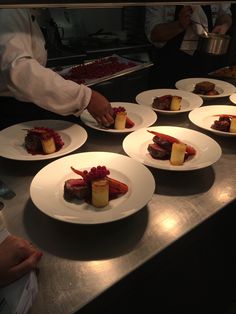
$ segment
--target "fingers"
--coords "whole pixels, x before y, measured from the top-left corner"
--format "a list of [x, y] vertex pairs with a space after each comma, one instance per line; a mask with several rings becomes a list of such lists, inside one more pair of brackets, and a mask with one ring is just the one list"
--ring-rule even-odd
[[39, 251], [37, 251], [35, 252], [27, 258], [17, 265], [13, 267], [12, 268], [10, 271], [10, 275], [11, 281], [13, 281], [19, 278], [31, 270], [35, 269], [43, 254]]
[[112, 116], [108, 113], [100, 117], [95, 117], [96, 121], [100, 124], [106, 127], [108, 127], [114, 123], [114, 120]]

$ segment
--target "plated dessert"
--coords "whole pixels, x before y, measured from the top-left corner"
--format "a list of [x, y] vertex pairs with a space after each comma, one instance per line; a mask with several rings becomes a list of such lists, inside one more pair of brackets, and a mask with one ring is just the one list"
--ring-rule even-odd
[[225, 132], [236, 133], [236, 115], [222, 114], [217, 114], [219, 115], [214, 115], [218, 117], [218, 119], [214, 121], [214, 122], [211, 126], [211, 128], [216, 130]]
[[104, 207], [108, 205], [110, 200], [118, 197], [128, 192], [128, 187], [126, 184], [119, 181], [113, 178], [109, 177], [110, 171], [104, 166], [98, 166], [96, 167], [92, 167], [89, 171], [85, 170], [82, 171], [71, 167], [72, 171], [79, 175], [82, 178], [76, 179], [69, 179], [65, 181], [64, 188], [64, 198], [68, 201], [72, 201], [75, 199], [84, 200], [96, 207]]
[[189, 118], [191, 122], [200, 127], [206, 130], [214, 133], [221, 136], [235, 137], [236, 135], [235, 121], [236, 121], [236, 106], [218, 105], [211, 105], [195, 109], [189, 113]]
[[236, 87], [234, 85], [222, 80], [213, 79], [209, 78], [186, 78], [188, 79], [183, 79], [176, 82], [175, 86], [180, 90], [193, 92], [199, 95], [203, 98], [207, 99], [211, 99], [225, 97], [229, 96], [235, 92], [236, 91]]
[[24, 129], [28, 132], [24, 139], [24, 143], [25, 147], [28, 152], [29, 153], [33, 155], [40, 154], [50, 154], [54, 153], [59, 150], [63, 147], [64, 143], [60, 135], [52, 129], [47, 127], [35, 127], [28, 129]]
[[159, 169], [175, 171], [187, 171], [194, 170], [206, 167], [214, 163], [220, 158], [222, 152], [218, 143], [208, 136], [200, 132], [185, 128], [168, 126], [155, 126], [157, 127], [143, 128], [129, 134], [123, 141], [123, 149], [132, 158], [148, 166]]
[[[58, 158], [41, 169], [34, 177], [31, 183], [30, 190], [30, 195], [33, 202], [37, 208], [47, 215], [55, 219], [76, 224], [96, 224], [105, 223], [122, 219], [135, 213], [146, 206], [151, 199], [155, 190], [156, 183], [150, 170], [140, 163], [127, 156], [119, 154], [97, 151], [74, 154], [61, 158]], [[95, 161], [97, 165], [105, 165], [105, 167], [101, 166], [94, 167]], [[70, 169], [72, 165], [74, 170]]]
[[214, 83], [207, 81], [202, 81], [198, 83], [197, 83], [194, 88], [193, 93], [203, 95], [211, 96], [215, 95], [219, 95], [220, 93], [214, 88], [216, 87]]
[[147, 150], [154, 159], [159, 159], [164, 160], [168, 159], [172, 165], [178, 166], [183, 165], [183, 164], [190, 156], [194, 156], [196, 154], [196, 150], [193, 147], [182, 142], [178, 139], [172, 136], [157, 132], [149, 130], [147, 131], [154, 135], [152, 144], [148, 144]]
[[165, 96], [155, 97], [153, 101], [152, 106], [155, 109], [171, 111], [177, 111], [181, 109], [181, 102], [182, 98], [181, 96], [169, 95], [163, 95]]
[[155, 111], [162, 114], [169, 115], [174, 115], [190, 111], [197, 107], [200, 107], [203, 103], [202, 98], [198, 95], [193, 93], [175, 89], [152, 89], [154, 90], [149, 90], [141, 92], [136, 96], [136, 100], [138, 104], [150, 107]]
[[77, 149], [83, 145], [87, 139], [88, 135], [85, 129], [79, 125], [68, 121], [47, 119], [45, 120], [39, 120], [27, 121], [13, 125], [0, 131], [0, 155], [6, 158], [17, 160], [25, 160], [33, 161], [50, 159], [65, 155]]
[[135, 103], [115, 102], [110, 102], [113, 109], [114, 115], [114, 119], [115, 123], [109, 127], [105, 127], [99, 124], [86, 109], [80, 116], [80, 117], [84, 124], [94, 129], [105, 132], [112, 133], [129, 133], [135, 130], [146, 126], [147, 127], [151, 125], [156, 121], [157, 117], [156, 113], [152, 109]]

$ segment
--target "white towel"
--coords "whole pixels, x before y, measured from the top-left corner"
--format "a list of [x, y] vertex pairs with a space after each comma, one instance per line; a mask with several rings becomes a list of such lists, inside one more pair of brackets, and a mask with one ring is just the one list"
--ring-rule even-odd
[[191, 55], [193, 55], [196, 49], [197, 49], [198, 41], [198, 36], [204, 33], [205, 30], [208, 31], [208, 22], [207, 17], [201, 6], [197, 5], [193, 6], [192, 5], [193, 14], [192, 12], [191, 20], [197, 23], [192, 23], [186, 30], [180, 49], [181, 50]]

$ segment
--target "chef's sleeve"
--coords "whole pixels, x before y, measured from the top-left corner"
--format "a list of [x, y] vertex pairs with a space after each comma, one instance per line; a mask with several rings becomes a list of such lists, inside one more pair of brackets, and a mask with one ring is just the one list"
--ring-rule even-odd
[[[86, 108], [90, 100], [92, 92], [90, 88], [84, 85], [80, 85], [70, 80], [66, 80], [52, 70], [44, 66], [43, 62], [45, 58], [44, 39], [38, 25], [38, 31], [31, 18], [30, 11], [22, 9], [11, 9], [7, 10], [2, 9], [0, 12], [0, 67], [2, 83], [0, 84], [5, 84], [6, 88], [12, 96], [21, 101], [32, 102], [45, 109], [61, 115], [68, 115], [73, 114], [77, 116]], [[40, 61], [40, 52], [42, 56]]]

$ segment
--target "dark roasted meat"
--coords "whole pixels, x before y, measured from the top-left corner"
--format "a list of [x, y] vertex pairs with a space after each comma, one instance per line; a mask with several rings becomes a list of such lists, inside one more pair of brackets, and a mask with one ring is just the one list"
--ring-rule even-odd
[[43, 150], [41, 141], [39, 136], [37, 135], [39, 134], [31, 133], [30, 132], [26, 135], [25, 140], [25, 146], [28, 152], [42, 152]]
[[229, 118], [225, 117], [220, 117], [219, 120], [215, 120], [213, 126], [212, 124], [211, 128], [216, 130], [225, 132], [229, 132], [230, 127], [230, 123], [231, 123]]
[[152, 157], [156, 159], [162, 159], [164, 160], [169, 159], [170, 155], [170, 152], [161, 147], [155, 143], [151, 144], [148, 145], [148, 150]]
[[170, 141], [166, 140], [163, 139], [158, 136], [154, 136], [153, 138], [153, 142], [157, 144], [157, 145], [162, 147], [164, 149], [170, 152], [171, 152], [172, 147], [172, 143]]
[[163, 110], [170, 110], [171, 100], [172, 102], [172, 96], [170, 95], [166, 95], [159, 97], [155, 97], [152, 104], [152, 107], [156, 109]]
[[70, 180], [66, 180], [64, 186], [64, 198], [68, 201], [70, 201], [76, 198], [77, 199], [82, 200], [88, 197], [89, 195], [89, 188], [87, 184], [85, 183], [83, 179], [68, 179]]
[[192, 91], [196, 94], [207, 95], [215, 95], [219, 94], [215, 89], [215, 84], [211, 82], [207, 81], [203, 81], [196, 84], [194, 90]]

